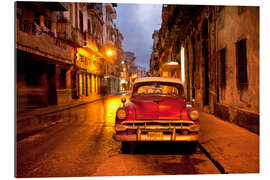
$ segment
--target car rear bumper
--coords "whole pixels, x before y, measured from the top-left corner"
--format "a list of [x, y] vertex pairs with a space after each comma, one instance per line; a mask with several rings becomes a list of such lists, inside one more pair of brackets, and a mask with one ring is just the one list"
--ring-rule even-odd
[[114, 134], [114, 139], [118, 141], [185, 141], [189, 142], [194, 141], [198, 141], [199, 136], [197, 135], [199, 134], [193, 135], [174, 135], [176, 136], [168, 135], [163, 135], [162, 137], [156, 138], [150, 137], [147, 135], [142, 135], [138, 136], [137, 134], [127, 135], [122, 135]]

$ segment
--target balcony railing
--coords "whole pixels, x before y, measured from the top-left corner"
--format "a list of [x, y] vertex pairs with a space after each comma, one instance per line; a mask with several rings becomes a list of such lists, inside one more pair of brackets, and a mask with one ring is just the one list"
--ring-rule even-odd
[[64, 41], [58, 38], [57, 39], [57, 34], [52, 32], [48, 30], [44, 27], [42, 28], [39, 26], [34, 22], [19, 22], [17, 19], [16, 40], [16, 47], [19, 49], [27, 51], [38, 55], [43, 56], [59, 61], [67, 63], [72, 63], [71, 47], [67, 45]]

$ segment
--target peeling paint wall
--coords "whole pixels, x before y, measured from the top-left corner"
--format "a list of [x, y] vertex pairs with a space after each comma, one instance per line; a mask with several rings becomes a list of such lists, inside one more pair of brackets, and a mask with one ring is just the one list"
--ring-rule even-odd
[[[258, 132], [259, 128], [259, 64], [259, 7], [224, 7], [220, 12], [217, 22], [223, 22], [216, 25], [219, 27], [217, 35], [218, 40], [217, 45], [218, 50], [226, 47], [226, 81], [226, 85], [223, 90], [220, 88], [221, 93], [219, 106], [223, 106], [228, 109], [229, 119], [231, 121], [241, 125], [253, 131]], [[248, 83], [247, 88], [240, 90], [237, 85], [237, 78], [236, 43], [242, 39], [246, 39], [247, 71], [247, 77]], [[248, 117], [254, 117], [251, 119]]]
[[[231, 121], [252, 131], [258, 133], [259, 129], [259, 7], [225, 7], [221, 8], [211, 7], [207, 7], [202, 11], [198, 25], [194, 27], [192, 32], [186, 39], [186, 47], [188, 47], [189, 57], [189, 65], [184, 65], [189, 68], [189, 72], [191, 88], [187, 89], [193, 97], [197, 100], [199, 108], [206, 112], [213, 113], [225, 120]], [[237, 85], [238, 82], [237, 75], [236, 43], [242, 39], [246, 39], [247, 67], [247, 73], [248, 83], [247, 88], [240, 90]], [[225, 70], [226, 85], [221, 88], [220, 79], [221, 68], [220, 61], [220, 56], [219, 52], [224, 48], [226, 53], [225, 66]], [[208, 64], [205, 63], [203, 31], [204, 32], [203, 23], [206, 19], [208, 22], [208, 36], [207, 40]], [[209, 83], [208, 92], [209, 90], [209, 104], [205, 104], [204, 100], [207, 89], [205, 87], [206, 75], [208, 75]], [[193, 70], [193, 64], [194, 60], [196, 66]], [[194, 48], [191, 39], [194, 39]], [[208, 73], [205, 73], [208, 67]]]

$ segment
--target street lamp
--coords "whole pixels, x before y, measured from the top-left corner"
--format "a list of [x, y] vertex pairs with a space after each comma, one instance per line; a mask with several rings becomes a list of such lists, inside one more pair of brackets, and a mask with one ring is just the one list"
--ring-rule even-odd
[[114, 55], [114, 51], [111, 49], [107, 49], [106, 52], [106, 54], [108, 57], [112, 57]]

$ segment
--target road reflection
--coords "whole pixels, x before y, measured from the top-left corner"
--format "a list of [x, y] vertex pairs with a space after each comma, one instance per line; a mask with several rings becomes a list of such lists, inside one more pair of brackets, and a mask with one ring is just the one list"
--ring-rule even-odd
[[117, 108], [122, 105], [121, 100], [122, 96], [108, 96], [102, 100], [72, 108], [71, 109], [40, 117], [40, 123], [50, 122], [55, 124], [29, 137], [17, 142], [16, 156], [17, 158], [17, 177], [63, 177], [121, 175], [142, 175], [165, 174], [181, 174], [215, 173], [217, 172], [215, 168], [207, 158], [198, 149], [193, 154], [185, 144], [163, 143], [153, 142], [149, 143], [139, 142], [134, 154], [123, 154], [121, 151], [121, 142], [115, 141], [112, 137], [114, 130], [114, 123]]
[[113, 126], [115, 121], [115, 117], [118, 106], [119, 108], [122, 104], [121, 101], [121, 97], [117, 96], [110, 96], [110, 98], [106, 98], [104, 101], [104, 121], [106, 122], [106, 126], [107, 125]]

